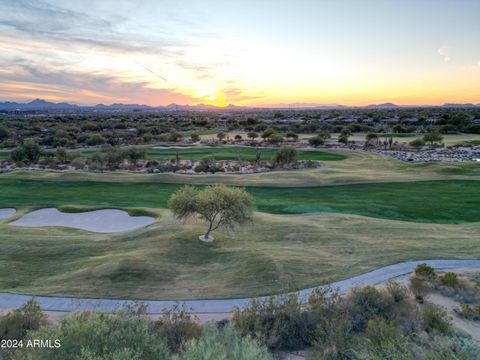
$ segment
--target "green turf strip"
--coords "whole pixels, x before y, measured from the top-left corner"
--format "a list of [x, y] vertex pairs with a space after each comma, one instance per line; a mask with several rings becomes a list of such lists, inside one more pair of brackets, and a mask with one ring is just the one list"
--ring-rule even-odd
[[[231, 160], [252, 161], [256, 159], [256, 149], [251, 147], [208, 147], [199, 146], [195, 147], [182, 149], [165, 149], [147, 148], [147, 158], [153, 160], [169, 160], [176, 157], [177, 151], [181, 159], [186, 160], [199, 160], [207, 156], [214, 158], [216, 160]], [[299, 150], [299, 160], [336, 161], [346, 159], [345, 155], [330, 152], [314, 150]], [[278, 149], [266, 148], [260, 148], [261, 156], [261, 160], [270, 160]], [[79, 151], [84, 156], [89, 157], [99, 150], [93, 149]]]
[[[294, 214], [324, 212], [336, 212], [369, 216], [379, 218], [420, 222], [445, 223], [475, 222], [480, 220], [480, 181], [456, 180], [437, 181], [355, 184], [317, 187], [283, 188], [251, 187], [247, 189], [255, 197], [258, 211], [279, 214]], [[70, 205], [85, 205], [99, 207], [132, 207], [165, 208], [170, 195], [181, 185], [150, 183], [114, 183], [110, 182], [70, 181], [66, 182], [0, 179], [0, 207], [20, 206], [36, 206], [40, 207]]]

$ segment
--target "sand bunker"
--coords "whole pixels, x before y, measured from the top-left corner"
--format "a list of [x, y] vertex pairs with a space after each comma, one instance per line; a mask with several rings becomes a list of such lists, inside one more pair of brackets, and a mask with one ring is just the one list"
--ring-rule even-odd
[[0, 220], [5, 219], [6, 219], [12, 216], [16, 213], [16, 209], [12, 208], [0, 208]]
[[190, 149], [193, 147], [191, 146], [156, 146], [155, 149], [165, 150], [186, 149]]
[[142, 227], [151, 224], [155, 219], [147, 216], [130, 216], [127, 212], [120, 210], [108, 209], [77, 213], [64, 213], [54, 208], [47, 208], [34, 211], [27, 214], [18, 220], [9, 224], [13, 225], [27, 227], [38, 227], [57, 226], [75, 228], [94, 232], [105, 233], [110, 233], [126, 231]]

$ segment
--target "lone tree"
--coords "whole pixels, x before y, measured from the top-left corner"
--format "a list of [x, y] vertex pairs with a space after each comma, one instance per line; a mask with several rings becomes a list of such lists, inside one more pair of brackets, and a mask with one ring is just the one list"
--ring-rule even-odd
[[365, 148], [371, 145], [373, 141], [378, 142], [378, 135], [375, 133], [368, 133], [366, 136]]
[[254, 203], [254, 199], [246, 190], [221, 184], [206, 187], [203, 191], [191, 186], [186, 186], [176, 191], [169, 200], [169, 207], [177, 218], [184, 220], [196, 216], [198, 216], [208, 224], [208, 228], [205, 234], [199, 237], [201, 241], [212, 241], [215, 239], [209, 234], [221, 227], [228, 228], [233, 228], [239, 224], [243, 224], [251, 220], [252, 211]]
[[339, 137], [338, 138], [338, 142], [347, 145], [350, 137], [351, 133], [347, 128], [343, 128], [340, 133]]
[[431, 144], [432, 145], [437, 142], [441, 142], [443, 140], [443, 136], [438, 132], [432, 131], [434, 132], [429, 132], [424, 135], [423, 140], [426, 142], [430, 142]]
[[248, 132], [247, 135], [248, 138], [253, 140], [259, 136], [258, 133], [251, 131], [253, 132]]

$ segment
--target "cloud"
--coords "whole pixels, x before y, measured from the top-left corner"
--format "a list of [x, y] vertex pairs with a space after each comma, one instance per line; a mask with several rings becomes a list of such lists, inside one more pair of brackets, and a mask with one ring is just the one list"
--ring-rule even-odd
[[441, 46], [437, 51], [437, 52], [443, 59], [443, 60], [445, 63], [450, 62], [451, 59], [449, 54], [450, 50], [450, 47], [446, 46]]
[[113, 15], [101, 17], [84, 12], [69, 9], [43, 1], [15, 0], [1, 0], [0, 5], [0, 31], [10, 35], [14, 32], [18, 36], [45, 41], [52, 45], [68, 47], [77, 44], [84, 45], [105, 51], [112, 50], [159, 54], [164, 55], [179, 55], [174, 53], [170, 54], [172, 46], [179, 47], [187, 44], [171, 36], [164, 32], [157, 29], [155, 33], [147, 39], [143, 36], [131, 30], [127, 31], [121, 30], [123, 25], [127, 20], [125, 16]]

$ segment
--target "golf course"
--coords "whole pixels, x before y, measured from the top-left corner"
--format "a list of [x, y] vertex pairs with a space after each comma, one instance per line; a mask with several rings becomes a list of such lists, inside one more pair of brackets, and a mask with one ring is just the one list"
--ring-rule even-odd
[[[326, 165], [315, 169], [249, 174], [184, 175], [171, 173], [139, 174], [124, 172], [55, 172], [20, 170], [0, 174], [0, 208], [14, 208], [18, 211], [9, 218], [0, 220], [0, 263], [11, 271], [0, 274], [0, 290], [31, 294], [118, 298], [123, 299], [178, 299], [239, 297], [268, 294], [281, 290], [295, 290], [349, 277], [383, 266], [401, 261], [432, 258], [467, 259], [480, 257], [480, 163], [436, 163], [408, 164], [389, 158], [365, 152], [341, 151], [318, 152], [305, 150], [304, 156], [312, 154]], [[255, 200], [253, 221], [234, 230], [216, 230], [214, 242], [207, 243], [197, 240], [207, 226], [199, 220], [180, 221], [173, 216], [167, 205], [171, 195], [186, 183], [200, 188], [216, 183], [225, 183], [245, 188]], [[130, 216], [149, 216], [155, 220], [145, 226], [128, 231], [101, 233], [66, 227], [23, 227], [12, 224], [33, 211], [45, 208], [53, 208], [69, 213], [108, 209], [126, 210]], [[212, 156], [224, 159], [235, 156], [238, 149], [229, 148]], [[206, 156], [205, 149], [197, 153], [192, 149], [184, 149], [193, 158]], [[254, 148], [241, 155], [255, 157]]]

